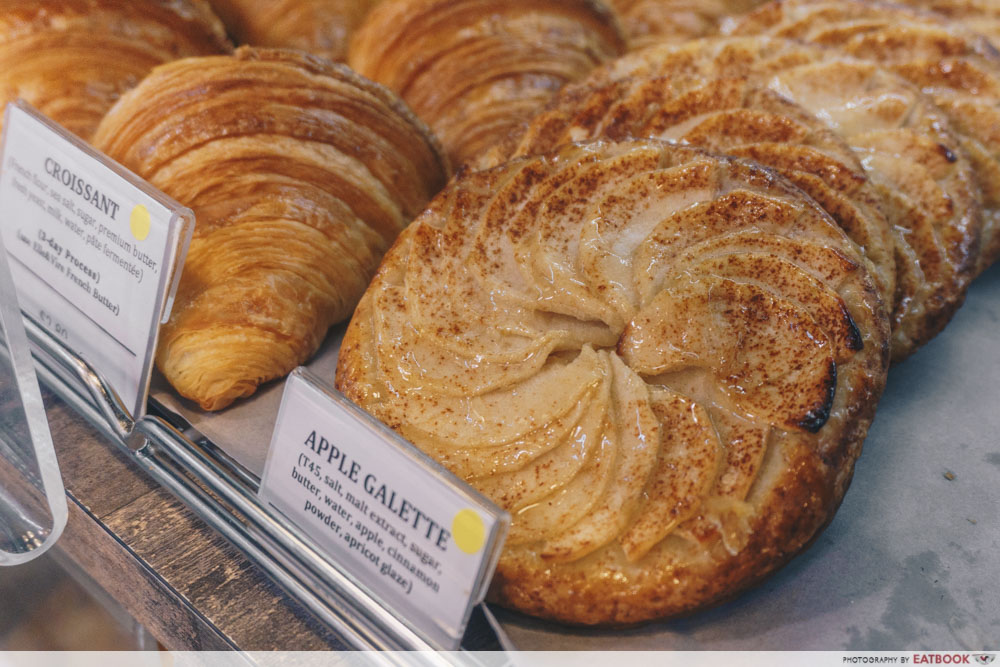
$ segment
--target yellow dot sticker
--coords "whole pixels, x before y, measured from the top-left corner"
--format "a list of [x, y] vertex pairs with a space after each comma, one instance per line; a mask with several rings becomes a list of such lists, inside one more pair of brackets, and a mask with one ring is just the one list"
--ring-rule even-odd
[[483, 521], [477, 512], [471, 509], [463, 509], [456, 514], [452, 522], [451, 531], [455, 543], [460, 550], [468, 554], [474, 554], [480, 551], [484, 545], [486, 534]]
[[146, 239], [150, 233], [151, 223], [151, 218], [149, 212], [144, 205], [139, 204], [134, 207], [130, 215], [130, 230], [135, 239], [142, 241]]

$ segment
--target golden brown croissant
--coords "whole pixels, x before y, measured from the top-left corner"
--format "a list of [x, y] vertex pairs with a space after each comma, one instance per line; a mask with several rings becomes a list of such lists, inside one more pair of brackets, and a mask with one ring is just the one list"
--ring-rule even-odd
[[355, 70], [396, 90], [439, 136], [454, 164], [462, 164], [504, 137], [514, 126], [532, 116], [561, 85], [582, 76], [598, 64], [623, 51], [624, 39], [610, 10], [594, 0], [384, 0], [370, 14], [352, 39], [348, 62]]
[[349, 36], [360, 24], [366, 14], [380, 0], [211, 0], [211, 4], [238, 43], [261, 46], [299, 49], [338, 61], [345, 61]]
[[743, 19], [734, 30], [734, 34], [765, 34], [796, 39], [833, 47], [848, 55], [885, 66], [923, 89], [948, 115], [974, 167], [978, 185], [982, 192], [983, 214], [982, 245], [976, 269], [979, 273], [1000, 257], [1000, 56], [988, 40], [941, 16], [898, 5], [856, 0], [783, 0], [765, 5]]
[[298, 52], [242, 48], [232, 56], [185, 59], [158, 68], [113, 108], [102, 123], [93, 141], [99, 148], [196, 212], [197, 223], [170, 320], [162, 329], [156, 364], [179, 393], [212, 411], [254, 392], [260, 383], [286, 374], [314, 353], [331, 325], [350, 316], [386, 248], [442, 185], [447, 173], [444, 160], [429, 132], [391, 92], [341, 66]]
[[155, 66], [178, 58], [226, 52], [230, 49], [222, 25], [203, 0], [0, 0], [0, 105], [21, 97], [57, 122], [84, 139], [89, 138], [106, 112], [124, 92], [135, 85]]
[[889, 330], [876, 288], [854, 246], [826, 213], [794, 186], [762, 166], [673, 144], [633, 140], [617, 144], [570, 144], [546, 156], [516, 159], [494, 169], [459, 174], [392, 247], [353, 317], [341, 349], [336, 383], [349, 397], [509, 511], [513, 521], [492, 587], [493, 599], [524, 612], [576, 623], [628, 623], [691, 612], [737, 593], [792, 558], [830, 520], [844, 493], [886, 376]]
[[757, 85], [766, 85], [821, 118], [853, 148], [882, 199], [883, 209], [895, 237], [896, 293], [892, 303], [893, 359], [902, 359], [942, 330], [961, 304], [977, 263], [982, 218], [972, 163], [964, 155], [944, 113], [911, 84], [877, 66], [843, 57], [840, 53], [789, 40], [761, 37], [732, 37], [698, 41], [682, 46], [655, 46], [629, 54], [593, 72], [586, 81], [596, 83], [631, 77], [680, 77], [690, 81], [748, 77]]
[[767, 0], [609, 0], [608, 4], [618, 13], [628, 40], [629, 49], [638, 49], [657, 43], [680, 43], [690, 40], [714, 35], [719, 32], [721, 24], [751, 10]]

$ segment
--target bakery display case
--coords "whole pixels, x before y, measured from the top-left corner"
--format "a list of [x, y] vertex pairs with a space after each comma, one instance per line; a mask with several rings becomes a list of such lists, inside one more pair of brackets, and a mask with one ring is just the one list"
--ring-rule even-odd
[[[204, 1], [151, 2], [149, 15], [108, 0], [59, 5], [59, 21], [20, 0], [0, 25], [0, 58], [23, 42], [52, 44], [50, 68], [84, 35], [105, 30], [119, 53], [99, 52], [78, 75], [105, 82], [84, 94], [69, 85], [53, 98], [37, 73], [14, 71], [0, 176], [0, 223], [18, 287], [3, 285], [4, 370], [0, 558], [15, 562], [54, 543], [168, 648], [427, 650], [994, 650], [1000, 632], [997, 377], [1000, 373], [996, 110], [1000, 94], [1000, 54], [962, 23], [992, 16], [986, 7], [911, 9], [849, 0], [606, 3], [584, 0], [496, 5], [492, 0], [397, 0], [329, 6], [337, 40], [297, 40], [312, 20], [247, 24], [255, 3], [223, 3], [225, 28]], [[99, 65], [131, 48], [142, 54], [127, 71]], [[229, 39], [303, 44], [321, 54], [225, 41]], [[67, 484], [58, 489], [53, 443]], [[32, 390], [29, 356], [43, 391]]]
[[[890, 374], [889, 384], [841, 510], [813, 546], [768, 581], [734, 601], [687, 619], [620, 630], [577, 630], [494, 608], [494, 614], [511, 645], [523, 650], [620, 650], [623, 640], [634, 650], [905, 650], [945, 646], [974, 650], [990, 647], [1000, 615], [992, 573], [997, 569], [995, 496], [997, 418], [993, 383], [1000, 364], [992, 331], [1000, 304], [1000, 273], [994, 267], [979, 280], [948, 330]], [[157, 573], [154, 583], [116, 583], [123, 569], [72, 552], [90, 541], [73, 534], [65, 548], [88, 566], [165, 645], [172, 648], [319, 649], [351, 646], [334, 624], [328, 631], [316, 584], [299, 587], [265, 552], [239, 533], [252, 530], [212, 496], [193, 483], [188, 473], [165, 458], [169, 455], [150, 447], [140, 454], [111, 445], [121, 442], [89, 400], [78, 406], [85, 417], [50, 398], [50, 420], [70, 491], [99, 512], [109, 477], [144, 491], [143, 499], [110, 515], [115, 546]], [[180, 456], [201, 461], [195, 469], [208, 480], [213, 466], [245, 489], [253, 489], [255, 475], [223, 453], [198, 436], [201, 451]], [[477, 648], [501, 646], [483, 619], [477, 619], [469, 639]], [[159, 492], [150, 493], [149, 472], [164, 480], [167, 489], [179, 488], [180, 504]], [[84, 462], [70, 463], [76, 455], [101, 468], [106, 480], [97, 491]], [[164, 585], [170, 594], [154, 608], [172, 610], [165, 619], [136, 598], [162, 598]], [[268, 617], [279, 618], [288, 631], [274, 635]], [[161, 425], [180, 448], [192, 447], [174, 431]], [[219, 566], [229, 573], [222, 581], [208, 573]], [[217, 529], [239, 553], [214, 536]], [[43, 383], [57, 384], [42, 367]], [[76, 525], [96, 521], [84, 514]], [[252, 507], [257, 501], [245, 496], [243, 504]], [[65, 439], [83, 445], [77, 452]], [[324, 619], [319, 627], [308, 616]]]

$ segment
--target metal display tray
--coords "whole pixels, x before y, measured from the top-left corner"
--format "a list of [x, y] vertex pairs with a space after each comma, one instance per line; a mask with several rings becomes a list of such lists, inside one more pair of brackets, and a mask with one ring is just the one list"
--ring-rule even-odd
[[[403, 619], [398, 618], [336, 562], [327, 556], [307, 534], [256, 497], [260, 480], [194, 429], [158, 412], [152, 400], [148, 415], [133, 421], [113, 389], [97, 370], [72, 353], [25, 313], [24, 320], [39, 379], [121, 451], [228, 540], [347, 645], [357, 650], [424, 651], [422, 662], [454, 665], [454, 654], [439, 653]], [[512, 648], [485, 604], [476, 610], [461, 651]], [[389, 661], [405, 664], [398, 656], [390, 656]]]
[[[833, 522], [806, 552], [752, 591], [727, 604], [689, 618], [621, 630], [573, 629], [498, 610], [499, 627], [485, 605], [483, 613], [495, 632], [493, 648], [582, 650], [661, 649], [766, 650], [1000, 650], [1000, 268], [999, 264], [975, 281], [964, 307], [941, 335], [890, 372], [888, 385], [845, 500]], [[349, 576], [324, 557], [306, 535], [256, 500], [257, 478], [250, 468], [168, 410], [131, 424], [100, 377], [29, 322], [41, 379], [149, 473], [248, 556], [289, 593], [353, 647], [379, 649], [428, 648], [412, 630], [373, 603]]]

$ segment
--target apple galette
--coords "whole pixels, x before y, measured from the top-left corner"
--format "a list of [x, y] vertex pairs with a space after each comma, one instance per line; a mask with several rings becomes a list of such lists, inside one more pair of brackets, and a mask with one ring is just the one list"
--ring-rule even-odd
[[355, 313], [341, 351], [336, 384], [346, 395], [512, 513], [512, 525], [493, 585], [492, 598], [517, 610], [570, 622], [624, 624], [690, 612], [732, 596], [780, 566], [811, 541], [832, 516], [846, 488], [886, 377], [889, 330], [875, 284], [855, 246], [822, 208], [775, 172], [750, 162], [655, 140], [567, 145], [540, 157], [520, 158], [485, 171], [461, 173], [397, 239]]

